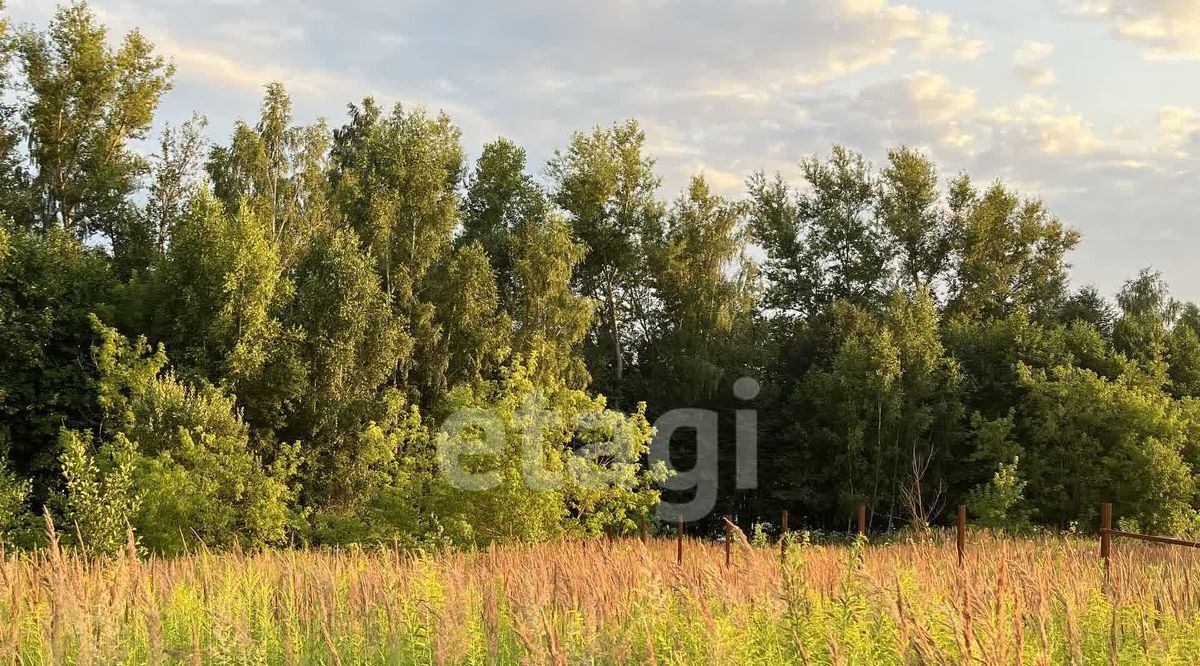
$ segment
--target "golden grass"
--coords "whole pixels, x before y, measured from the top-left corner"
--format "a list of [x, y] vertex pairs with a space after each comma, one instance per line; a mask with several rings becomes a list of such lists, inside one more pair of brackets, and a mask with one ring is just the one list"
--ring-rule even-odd
[[1063, 538], [1018, 539], [971, 533], [965, 567], [959, 569], [952, 538], [861, 547], [796, 546], [782, 567], [778, 548], [739, 551], [726, 569], [722, 545], [688, 541], [683, 566], [676, 565], [674, 541], [573, 542], [493, 548], [479, 552], [415, 556], [385, 549], [348, 552], [203, 553], [175, 559], [139, 558], [132, 551], [117, 559], [96, 559], [51, 548], [37, 553], [5, 556], [0, 564], [0, 664], [129, 663], [440, 664], [577, 663], [918, 664], [1200, 663], [1200, 593], [1192, 588], [1200, 569], [1200, 554], [1183, 549], [1122, 541], [1117, 543], [1110, 584], [1106, 586], [1094, 541]]

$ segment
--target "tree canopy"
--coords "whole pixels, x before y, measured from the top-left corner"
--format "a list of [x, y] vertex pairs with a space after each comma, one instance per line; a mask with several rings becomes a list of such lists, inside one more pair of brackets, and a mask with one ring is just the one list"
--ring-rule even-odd
[[[257, 115], [210, 142], [202, 115], [163, 131], [148, 157], [143, 149], [175, 70], [138, 31], [114, 39], [86, 3], [61, 6], [47, 27], [4, 31], [0, 155], [0, 541], [20, 545], [37, 541], [34, 518], [45, 508], [98, 551], [123, 548], [129, 524], [144, 548], [169, 554], [202, 542], [211, 547], [395, 542], [420, 547], [631, 532], [654, 511], [665, 470], [647, 463], [655, 418], [680, 407], [714, 410], [722, 431], [717, 514], [768, 520], [784, 508], [810, 526], [843, 527], [857, 505], [867, 505], [876, 529], [941, 522], [947, 506], [965, 503], [991, 526], [1069, 528], [1092, 520], [1100, 501], [1116, 501], [1118, 517], [1156, 531], [1200, 529], [1200, 306], [1176, 300], [1153, 269], [1132, 277], [1114, 298], [1071, 285], [1069, 257], [1081, 236], [1030, 193], [945, 172], [916, 147], [896, 146], [877, 163], [847, 147], [797, 158], [800, 181], [754, 173], [742, 192], [720, 191], [698, 173], [678, 193], [664, 192], [644, 130], [632, 119], [569, 135], [542, 170], [513, 139], [499, 137], [473, 152], [450, 117], [409, 103], [386, 109], [369, 97], [349, 105], [341, 123], [297, 121], [285, 86], [267, 82]], [[735, 417], [752, 408], [757, 416], [758, 486], [738, 488], [733, 475]], [[451, 462], [488, 486], [471, 492], [446, 480]], [[734, 390], [746, 376], [761, 390]]]

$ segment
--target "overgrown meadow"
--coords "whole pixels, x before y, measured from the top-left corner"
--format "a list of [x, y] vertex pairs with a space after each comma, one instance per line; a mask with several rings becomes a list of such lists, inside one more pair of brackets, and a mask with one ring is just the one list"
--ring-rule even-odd
[[291, 551], [201, 553], [170, 559], [140, 557], [134, 548], [110, 560], [57, 548], [5, 557], [0, 568], [0, 651], [6, 663], [377, 664], [679, 664], [1025, 664], [1196, 663], [1200, 658], [1200, 596], [1194, 588], [1200, 557], [1191, 551], [1134, 543], [1119, 544], [1107, 583], [1094, 540], [1067, 537], [1011, 538], [971, 532], [965, 565], [959, 568], [953, 540], [936, 535], [881, 544], [812, 545], [795, 540], [782, 557], [779, 547], [736, 548], [727, 568], [722, 544], [688, 540], [679, 566], [673, 540], [594, 540], [421, 555], [389, 548], [335, 552]]

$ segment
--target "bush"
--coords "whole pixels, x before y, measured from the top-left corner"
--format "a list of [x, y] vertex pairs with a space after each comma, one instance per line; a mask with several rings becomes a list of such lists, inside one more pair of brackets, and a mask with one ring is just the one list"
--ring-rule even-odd
[[1027, 483], [1019, 477], [1017, 471], [1019, 458], [1014, 456], [1011, 463], [1001, 463], [992, 480], [978, 487], [970, 493], [967, 503], [973, 514], [973, 521], [982, 526], [1013, 531], [1023, 531], [1030, 528], [1030, 512], [1026, 506], [1023, 493]]
[[9, 469], [4, 456], [0, 455], [0, 544], [7, 546], [30, 546], [36, 532], [36, 519], [28, 510], [28, 503], [32, 490], [32, 481], [23, 479]]
[[184, 384], [166, 369], [166, 358], [161, 350], [151, 354], [144, 340], [132, 343], [93, 317], [93, 326], [100, 340], [94, 351], [100, 373], [97, 391], [108, 429], [93, 453], [89, 433], [64, 430], [61, 463], [67, 483], [63, 505], [67, 520], [76, 525], [88, 549], [108, 553], [125, 545], [126, 520], [134, 527], [141, 545], [155, 552], [175, 553], [195, 542], [218, 548], [238, 541], [246, 548], [284, 543], [294, 491], [287, 485], [297, 466], [298, 446], [284, 446], [271, 469], [266, 469], [252, 452], [247, 427], [237, 415], [233, 399], [208, 383]]

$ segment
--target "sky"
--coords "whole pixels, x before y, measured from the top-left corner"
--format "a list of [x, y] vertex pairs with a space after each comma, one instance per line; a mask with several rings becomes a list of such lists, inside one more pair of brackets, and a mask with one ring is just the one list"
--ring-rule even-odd
[[[978, 181], [1002, 180], [1027, 196], [1043, 199], [1054, 214], [1083, 235], [1072, 260], [1075, 285], [1093, 285], [1109, 296], [1144, 266], [1160, 270], [1177, 297], [1200, 300], [1200, 126], [1200, 0], [586, 0], [473, 0], [434, 2], [403, 0], [94, 0], [91, 4], [116, 37], [137, 26], [178, 67], [174, 90], [163, 100], [159, 123], [180, 123], [197, 110], [209, 118], [209, 136], [223, 141], [237, 119], [255, 120], [264, 83], [281, 80], [293, 95], [297, 122], [344, 122], [347, 104], [369, 95], [380, 101], [445, 111], [462, 130], [465, 148], [474, 157], [484, 143], [504, 135], [526, 147], [535, 173], [577, 131], [630, 118], [639, 119], [663, 180], [662, 198], [674, 199], [692, 174], [702, 172], [724, 195], [739, 196], [754, 171], [780, 172], [799, 186], [799, 160], [841, 143], [877, 163], [897, 144], [919, 147], [936, 159], [945, 178], [964, 171]], [[44, 27], [55, 6], [49, 0], [8, 0], [12, 20]]]

